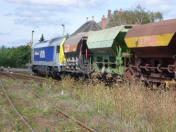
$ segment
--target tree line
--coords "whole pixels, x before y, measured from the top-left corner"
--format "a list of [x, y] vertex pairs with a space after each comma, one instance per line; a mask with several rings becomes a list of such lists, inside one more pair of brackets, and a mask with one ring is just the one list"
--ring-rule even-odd
[[15, 47], [11, 48], [7, 48], [3, 46], [1, 47], [0, 48], [0, 66], [9, 67], [19, 68], [23, 68], [27, 65], [26, 64], [30, 62], [31, 50], [29, 46], [22, 46], [14, 48]]
[[133, 9], [121, 11], [123, 10], [120, 11], [117, 11], [113, 14], [111, 16], [109, 21], [109, 25], [107, 26], [112, 27], [119, 25], [132, 24], [136, 25], [149, 23], [163, 20], [163, 16], [161, 12], [156, 12], [150, 11], [144, 8], [140, 5], [138, 5]]

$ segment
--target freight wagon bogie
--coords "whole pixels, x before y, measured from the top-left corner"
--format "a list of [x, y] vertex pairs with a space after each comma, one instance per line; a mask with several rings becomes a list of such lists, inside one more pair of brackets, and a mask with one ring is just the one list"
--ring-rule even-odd
[[133, 74], [141, 78], [141, 80], [147, 80], [148, 82], [165, 83], [167, 81], [176, 80], [175, 68], [176, 66], [174, 63], [174, 61], [176, 62], [174, 59], [161, 59], [143, 58], [139, 58], [135, 61], [136, 63], [132, 65], [129, 65], [129, 68]]

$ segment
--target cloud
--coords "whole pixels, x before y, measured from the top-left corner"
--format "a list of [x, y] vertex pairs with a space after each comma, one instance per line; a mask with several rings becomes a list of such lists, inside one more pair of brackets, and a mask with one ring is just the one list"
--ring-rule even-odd
[[172, 0], [166, 0], [168, 1], [162, 0], [149, 0], [147, 2], [146, 0], [146, 4], [149, 6], [154, 7], [156, 7], [154, 8], [162, 11], [167, 11], [172, 5], [174, 1]]
[[61, 24], [63, 23], [68, 24], [73, 15], [80, 13], [81, 13], [80, 10], [94, 9], [96, 10], [102, 6], [104, 6], [104, 2], [105, 4], [106, 0], [60, 0], [5, 0], [8, 1], [10, 3], [16, 3], [17, 7], [11, 15], [14, 17], [14, 23], [20, 25], [30, 26], [39, 27], [49, 25], [56, 25]]
[[145, 1], [146, 6], [149, 7], [149, 8], [155, 10], [153, 11], [158, 11], [162, 12], [166, 19], [176, 17], [176, 14], [173, 12], [176, 12], [176, 7], [175, 9], [176, 3], [176, 1], [174, 0], [166, 0], [168, 1], [164, 0], [149, 0]]
[[87, 0], [89, 1], [81, 0], [6, 0], [9, 2], [20, 3], [16, 9], [15, 10], [13, 14], [15, 17], [14, 23], [19, 25], [21, 24], [27, 26], [32, 26], [39, 27], [45, 25], [57, 25], [63, 23], [67, 24], [70, 23], [69, 21], [73, 14], [77, 14], [81, 9], [98, 9], [94, 7], [99, 7], [104, 4], [102, 2], [106, 0]]
[[33, 4], [48, 5], [52, 5], [67, 6], [82, 7], [90, 7], [90, 6], [92, 7], [102, 5], [100, 4], [104, 2], [101, 2], [106, 0], [86, 0], [88, 1], [84, 0], [9, 0], [7, 1], [17, 3], [22, 4], [20, 3], [25, 4]]
[[17, 24], [21, 25], [37, 27], [49, 25], [56, 25], [64, 23], [68, 23], [67, 21], [63, 19], [63, 14], [68, 13], [63, 11], [66, 9], [62, 8], [58, 8], [57, 6], [37, 5], [36, 6], [30, 5], [24, 5], [15, 9], [13, 16], [15, 16], [14, 23]]
[[35, 27], [46, 26], [52, 25], [54, 26], [63, 24], [63, 23], [67, 24], [69, 23], [61, 19], [54, 19], [51, 17], [47, 19], [44, 17], [40, 17], [36, 16], [36, 17], [27, 18], [23, 18], [19, 17], [20, 18], [15, 19], [15, 24], [19, 24], [22, 25]]
[[10, 13], [7, 13], [3, 16], [12, 16], [14, 14]]
[[18, 3], [24, 3], [37, 4], [41, 4], [52, 5], [56, 5], [54, 4], [65, 6], [71, 5], [75, 5], [79, 2], [76, 0], [63, 0], [65, 1], [61, 0], [9, 0], [7, 1]]
[[62, 7], [54, 6], [40, 5], [32, 6], [34, 5], [23, 5], [23, 6], [16, 8], [15, 11], [14, 15], [18, 17], [31, 17], [44, 16], [48, 17], [53, 16], [59, 13], [59, 12], [66, 13], [68, 10], [68, 8], [66, 12], [64, 7]]
[[24, 39], [21, 39], [19, 40], [7, 41], [3, 43], [0, 43], [0, 46], [4, 46], [3, 45], [8, 48], [22, 46], [23, 45], [27, 45], [28, 42], [30, 42]]
[[10, 35], [10, 32], [0, 32], [0, 36], [6, 36]]

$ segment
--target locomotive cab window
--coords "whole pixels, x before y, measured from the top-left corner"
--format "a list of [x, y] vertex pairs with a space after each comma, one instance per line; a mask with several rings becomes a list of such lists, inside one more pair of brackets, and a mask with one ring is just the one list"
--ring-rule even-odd
[[57, 46], [56, 51], [56, 53], [59, 53], [60, 51], [60, 46]]

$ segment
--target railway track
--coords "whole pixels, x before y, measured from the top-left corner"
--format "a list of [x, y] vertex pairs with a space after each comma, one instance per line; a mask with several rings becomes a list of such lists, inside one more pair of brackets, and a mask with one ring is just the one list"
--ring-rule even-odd
[[34, 76], [31, 74], [27, 74], [15, 72], [10, 73], [8, 72], [1, 72], [0, 75], [5, 76], [11, 77], [11, 78], [15, 80], [16, 78], [23, 79], [30, 79], [35, 80], [36, 79], [44, 81], [47, 79], [45, 78]]
[[[89, 127], [89, 126], [78, 120], [65, 113], [65, 112], [58, 108], [55, 109], [57, 115], [61, 115], [59, 116], [65, 119], [71, 120], [72, 121], [78, 125], [85, 130], [89, 131], [90, 132], [98, 132], [92, 128]], [[18, 73], [0, 73], [0, 75], [6, 76], [12, 78], [14, 80], [20, 79], [37, 80], [35, 79], [42, 81], [46, 81], [46, 78], [31, 76], [33, 75], [29, 75]], [[50, 102], [38, 94], [32, 89], [30, 89], [35, 96], [40, 99], [45, 101], [48, 104], [50, 104]], [[35, 131], [32, 128], [32, 127], [29, 126], [30, 130], [33, 132]], [[58, 81], [54, 80], [53, 81], [58, 83]], [[0, 81], [0, 82], [3, 87], [2, 82], [2, 81]], [[8, 93], [6, 97], [10, 97], [8, 95]], [[15, 107], [14, 104], [13, 107]], [[22, 120], [21, 116], [20, 117]], [[26, 126], [26, 123], [25, 124]]]
[[28, 122], [27, 122], [23, 116], [23, 115], [20, 114], [20, 113], [16, 108], [8, 94], [5, 88], [1, 79], [0, 80], [0, 85], [4, 94], [7, 99], [13, 110], [21, 120], [26, 127], [32, 132], [35, 132]]

